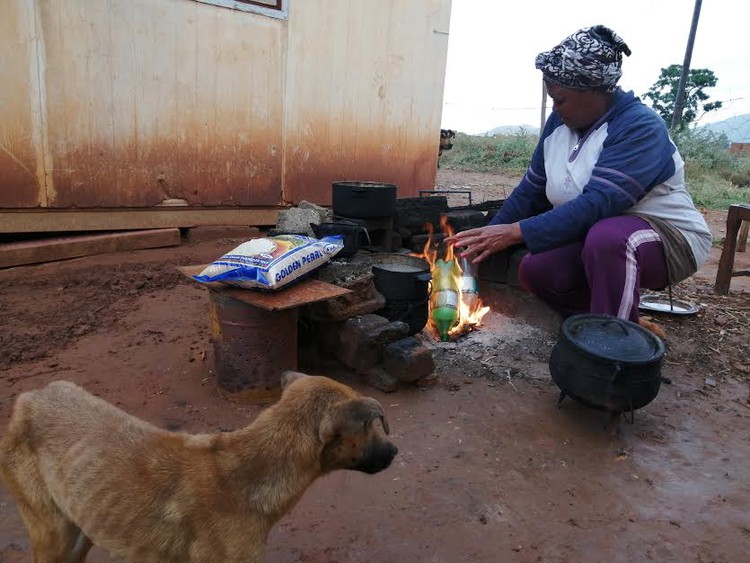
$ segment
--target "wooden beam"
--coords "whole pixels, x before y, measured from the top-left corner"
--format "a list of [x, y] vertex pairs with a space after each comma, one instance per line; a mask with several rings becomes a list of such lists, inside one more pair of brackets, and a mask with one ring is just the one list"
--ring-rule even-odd
[[277, 223], [278, 212], [284, 208], [272, 207], [246, 208], [181, 208], [118, 209], [56, 210], [44, 209], [22, 210], [0, 210], [0, 233], [61, 232], [84, 231], [104, 231], [194, 227], [211, 225], [272, 226]]
[[729, 292], [731, 279], [733, 276], [735, 256], [737, 245], [738, 233], [743, 221], [750, 221], [750, 203], [746, 204], [731, 204], [727, 213], [726, 228], [726, 234], [717, 270], [716, 280], [714, 287], [714, 293], [726, 296]]
[[98, 254], [121, 251], [174, 246], [181, 244], [181, 238], [179, 228], [153, 230], [58, 237], [38, 240], [0, 244], [0, 268], [53, 261]]

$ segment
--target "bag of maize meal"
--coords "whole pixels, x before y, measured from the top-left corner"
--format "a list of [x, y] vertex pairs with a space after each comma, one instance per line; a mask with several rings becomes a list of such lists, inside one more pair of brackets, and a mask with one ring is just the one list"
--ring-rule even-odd
[[302, 235], [287, 234], [269, 237], [252, 239], [243, 243], [210, 264], [198, 275], [192, 277], [199, 282], [221, 282], [244, 288], [274, 290], [284, 287], [325, 264], [339, 252], [344, 246], [342, 235], [334, 235], [318, 239]]

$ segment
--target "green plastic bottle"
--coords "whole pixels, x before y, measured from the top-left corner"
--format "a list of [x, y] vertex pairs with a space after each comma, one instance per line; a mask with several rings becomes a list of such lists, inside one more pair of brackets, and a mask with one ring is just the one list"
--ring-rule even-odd
[[458, 284], [459, 274], [454, 260], [445, 261], [438, 258], [433, 273], [431, 300], [431, 318], [437, 328], [441, 341], [449, 341], [449, 332], [459, 321], [459, 288]]

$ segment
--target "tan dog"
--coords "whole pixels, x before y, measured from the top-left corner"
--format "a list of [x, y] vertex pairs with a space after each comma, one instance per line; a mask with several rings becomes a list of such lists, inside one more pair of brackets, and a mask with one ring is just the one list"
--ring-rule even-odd
[[129, 562], [254, 562], [262, 559], [266, 537], [271, 527], [295, 504], [315, 478], [337, 469], [351, 469], [373, 474], [388, 467], [398, 450], [373, 423], [379, 418], [387, 435], [388, 427], [382, 407], [374, 398], [362, 397], [350, 387], [324, 377], [287, 372], [282, 377], [283, 392], [280, 401], [262, 412], [250, 426], [233, 432], [195, 435], [165, 431], [122, 411], [69, 382], [60, 381], [18, 397], [6, 433], [0, 444], [0, 474], [16, 500], [30, 535], [35, 563], [83, 562], [92, 543]]

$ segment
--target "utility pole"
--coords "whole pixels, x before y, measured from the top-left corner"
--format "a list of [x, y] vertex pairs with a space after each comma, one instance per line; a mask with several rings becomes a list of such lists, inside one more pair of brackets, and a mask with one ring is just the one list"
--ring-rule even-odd
[[683, 64], [675, 102], [674, 112], [672, 117], [671, 130], [676, 130], [680, 124], [684, 107], [685, 89], [686, 82], [689, 74], [691, 60], [694, 42], [701, 8], [702, 0], [695, 0], [695, 4], [689, 37]]

